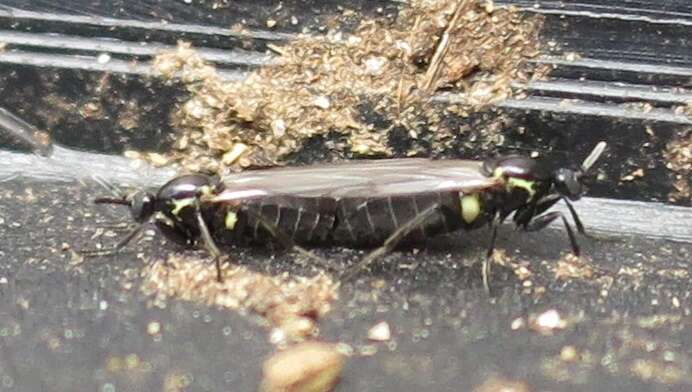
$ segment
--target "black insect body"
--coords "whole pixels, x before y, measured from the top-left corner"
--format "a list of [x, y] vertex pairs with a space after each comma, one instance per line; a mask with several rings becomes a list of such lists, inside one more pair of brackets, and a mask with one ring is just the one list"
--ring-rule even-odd
[[162, 186], [156, 194], [144, 191], [138, 191], [126, 196], [114, 198], [99, 198], [94, 201], [98, 204], [117, 204], [129, 206], [133, 219], [139, 224], [113, 248], [103, 253], [117, 252], [133, 239], [149, 222], [153, 222], [161, 233], [173, 242], [186, 247], [194, 247], [201, 241], [215, 258], [219, 280], [221, 280], [220, 257], [221, 253], [217, 246], [217, 242], [238, 244], [249, 242], [262, 243], [276, 239], [286, 246], [295, 248], [311, 257], [316, 257], [294, 243], [324, 243], [336, 219], [330, 213], [335, 210], [333, 199], [311, 198], [288, 195], [267, 196], [261, 191], [249, 191], [243, 194], [247, 200], [223, 203], [203, 201], [224, 192], [224, 184], [215, 178], [200, 174], [190, 174], [177, 177]]
[[429, 191], [424, 193], [392, 196], [350, 197], [342, 197], [337, 200], [337, 223], [331, 234], [331, 240], [336, 244], [344, 246], [373, 247], [380, 246], [391, 237], [393, 233], [418, 217], [425, 211], [431, 209], [435, 212], [401, 238], [400, 242], [420, 243], [436, 235], [456, 231], [461, 229], [470, 230], [483, 226], [491, 216], [487, 215], [488, 211], [478, 210], [481, 204], [485, 204], [485, 195], [474, 193], [464, 200], [465, 208], [460, 201], [459, 191]]
[[[584, 227], [570, 202], [579, 199], [583, 191], [581, 183], [582, 178], [603, 152], [606, 144], [601, 141], [578, 169], [560, 168], [551, 171], [546, 163], [522, 156], [510, 156], [487, 160], [475, 170], [469, 169], [465, 171], [466, 177], [452, 175], [448, 180], [439, 179], [438, 183], [429, 188], [421, 186], [418, 191], [395, 190], [400, 185], [395, 182], [385, 185], [386, 179], [382, 177], [375, 181], [372, 188], [381, 191], [369, 196], [356, 196], [359, 192], [350, 189], [349, 195], [337, 196], [337, 224], [333, 236], [337, 243], [344, 244], [354, 243], [385, 244], [367, 256], [347, 273], [346, 277], [353, 275], [376, 258], [392, 250], [402, 241], [424, 239], [436, 234], [454, 231], [459, 229], [470, 230], [487, 225], [491, 225], [491, 236], [486, 259], [482, 268], [484, 285], [488, 288], [490, 257], [494, 249], [498, 226], [514, 212], [513, 219], [517, 227], [526, 231], [539, 231], [557, 219], [562, 219], [568, 234], [573, 253], [579, 255], [580, 251], [572, 229], [566, 218], [559, 212], [544, 213], [560, 200], [564, 200], [579, 232], [585, 234]], [[441, 161], [440, 165], [452, 162], [460, 167], [475, 164], [470, 161]], [[405, 188], [413, 188], [414, 179], [409, 181]], [[440, 177], [445, 171], [443, 167], [438, 167]], [[422, 186], [427, 180], [422, 177], [420, 181]], [[481, 177], [475, 178], [472, 172]]]
[[[259, 242], [276, 239], [286, 246], [309, 244], [339, 245], [353, 247], [379, 246], [345, 274], [347, 278], [402, 242], [423, 240], [432, 236], [461, 229], [471, 230], [490, 224], [492, 234], [487, 255], [493, 252], [498, 226], [514, 212], [513, 219], [518, 228], [529, 231], [540, 230], [556, 219], [563, 219], [573, 251], [577, 255], [579, 250], [572, 228], [560, 212], [545, 212], [561, 199], [566, 202], [578, 231], [584, 233], [584, 228], [569, 201], [578, 199], [582, 192], [581, 180], [606, 147], [602, 141], [577, 169], [559, 168], [551, 171], [543, 162], [520, 156], [501, 157], [484, 161], [407, 159], [376, 160], [293, 168], [283, 168], [245, 172], [227, 177], [220, 182], [201, 175], [181, 176], [164, 185], [156, 195], [139, 193], [129, 197], [113, 199], [97, 199], [98, 203], [116, 203], [130, 206], [135, 220], [142, 224], [153, 219], [161, 232], [174, 241], [186, 245], [193, 245], [201, 240], [218, 262], [220, 253], [215, 243], [219, 241], [236, 243]], [[489, 263], [486, 259], [483, 269], [483, 283], [488, 287]], [[135, 230], [116, 246], [121, 249], [139, 230]]]

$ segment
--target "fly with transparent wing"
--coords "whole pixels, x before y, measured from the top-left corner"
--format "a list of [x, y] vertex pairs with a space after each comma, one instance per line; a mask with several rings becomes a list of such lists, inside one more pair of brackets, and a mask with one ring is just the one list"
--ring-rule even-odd
[[[566, 202], [578, 231], [584, 233], [584, 228], [569, 200], [577, 200], [582, 194], [582, 178], [604, 150], [606, 143], [600, 142], [579, 168], [572, 169], [563, 167], [552, 169], [539, 160], [514, 155], [480, 161], [458, 160], [397, 159], [364, 161], [250, 171], [227, 176], [220, 180], [197, 174], [180, 176], [161, 187], [156, 194], [141, 191], [121, 197], [96, 199], [97, 203], [123, 204], [129, 207], [140, 227], [116, 246], [119, 250], [145, 225], [153, 222], [165, 236], [177, 243], [190, 246], [202, 243], [218, 262], [220, 254], [216, 242], [242, 244], [251, 242], [260, 243], [277, 240], [285, 245], [304, 251], [301, 245], [335, 245], [353, 247], [378, 247], [357, 265], [346, 271], [345, 278], [351, 277], [381, 255], [393, 249], [402, 242], [423, 240], [432, 236], [461, 229], [470, 230], [489, 225], [492, 233], [487, 256], [492, 255], [498, 226], [511, 214], [517, 227], [529, 231], [540, 230], [556, 219], [563, 219], [573, 252], [578, 255], [579, 249], [571, 226], [560, 212], [545, 212], [561, 199]], [[489, 264], [486, 258], [482, 271], [484, 284], [488, 287]]]

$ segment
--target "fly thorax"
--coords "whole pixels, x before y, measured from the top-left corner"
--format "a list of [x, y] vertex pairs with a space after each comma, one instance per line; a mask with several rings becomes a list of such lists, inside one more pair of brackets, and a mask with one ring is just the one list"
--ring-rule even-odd
[[531, 200], [537, 195], [537, 185], [535, 180], [530, 180], [516, 176], [512, 176], [505, 172], [502, 167], [498, 167], [493, 172], [493, 177], [501, 180], [504, 184], [504, 191], [509, 201], [517, 201], [518, 203], [517, 195], [523, 193], [526, 195], [525, 200]]
[[197, 219], [195, 215], [195, 205], [197, 201], [195, 197], [189, 197], [187, 198], [179, 198], [169, 199], [165, 204], [165, 208], [160, 210], [170, 221], [175, 222], [175, 227], [183, 228], [190, 233], [195, 233], [198, 229]]
[[482, 211], [482, 204], [479, 196], [477, 193], [471, 194], [467, 194], [459, 193], [460, 200], [461, 216], [463, 220], [466, 224], [472, 224], [481, 215]]

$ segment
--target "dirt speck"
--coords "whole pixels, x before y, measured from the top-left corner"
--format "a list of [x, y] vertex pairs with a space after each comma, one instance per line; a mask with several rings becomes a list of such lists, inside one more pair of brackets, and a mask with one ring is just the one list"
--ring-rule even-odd
[[319, 274], [311, 278], [299, 277], [290, 277], [286, 274], [271, 276], [252, 271], [242, 266], [224, 265], [222, 269], [224, 280], [220, 284], [216, 279], [216, 271], [213, 265], [204, 259], [195, 259], [174, 255], [164, 262], [154, 263], [143, 270], [144, 281], [142, 288], [145, 294], [152, 296], [154, 305], [163, 306], [168, 298], [175, 298], [228, 308], [242, 312], [252, 312], [265, 318], [272, 330], [272, 343], [283, 344], [301, 340], [315, 333], [317, 320], [330, 311], [332, 302], [337, 298], [337, 285], [327, 275]]
[[376, 324], [368, 330], [368, 334], [367, 335], [369, 340], [376, 341], [387, 341], [391, 339], [391, 332], [389, 324], [385, 320]]
[[188, 373], [178, 371], [174, 371], [169, 373], [165, 376], [162, 388], [164, 392], [182, 392], [188, 389], [192, 381], [192, 376]]
[[555, 280], [584, 279], [588, 280], [594, 277], [594, 268], [587, 259], [569, 253], [564, 255], [558, 262], [554, 270]]
[[620, 180], [624, 182], [631, 182], [636, 180], [637, 179], [644, 177], [645, 173], [644, 169], [640, 168], [633, 170], [632, 172], [628, 174], [623, 176]]
[[671, 171], [673, 178], [673, 191], [668, 195], [670, 202], [685, 202], [689, 204], [692, 200], [692, 130], [688, 130], [679, 135], [679, 137], [669, 142], [664, 153], [664, 157], [666, 160], [666, 167]]
[[679, 383], [685, 379], [689, 379], [689, 375], [686, 374], [684, 370], [674, 364], [666, 363], [662, 361], [658, 361], [642, 359], [634, 360], [629, 368], [632, 374], [646, 381], [656, 381], [667, 384], [675, 384]]
[[530, 318], [530, 322], [529, 324], [532, 329], [544, 335], [551, 335], [557, 331], [565, 329], [569, 324], [568, 320], [555, 309], [551, 309]]

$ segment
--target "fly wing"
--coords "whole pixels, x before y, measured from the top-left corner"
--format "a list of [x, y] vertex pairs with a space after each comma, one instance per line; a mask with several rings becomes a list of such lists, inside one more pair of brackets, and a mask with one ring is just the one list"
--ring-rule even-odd
[[463, 160], [432, 160], [416, 158], [403, 158], [405, 159], [366, 160], [300, 167], [288, 167], [251, 171], [230, 175], [222, 179], [227, 189], [213, 199], [217, 201], [236, 201], [272, 195], [289, 195], [305, 197], [330, 197], [334, 198], [353, 197], [369, 197], [403, 195], [435, 191], [458, 191], [466, 193], [484, 189], [496, 185], [497, 181], [482, 174], [480, 170], [482, 162]]
[[329, 194], [334, 198], [352, 197], [369, 197], [407, 195], [430, 192], [436, 192], [455, 191], [463, 193], [472, 193], [500, 185], [498, 180], [484, 175], [481, 171], [482, 162], [466, 160], [441, 160], [413, 159], [400, 159], [408, 162], [394, 165], [390, 171], [379, 173], [375, 170], [375, 175], [368, 176], [366, 183], [346, 188], [340, 188]]

